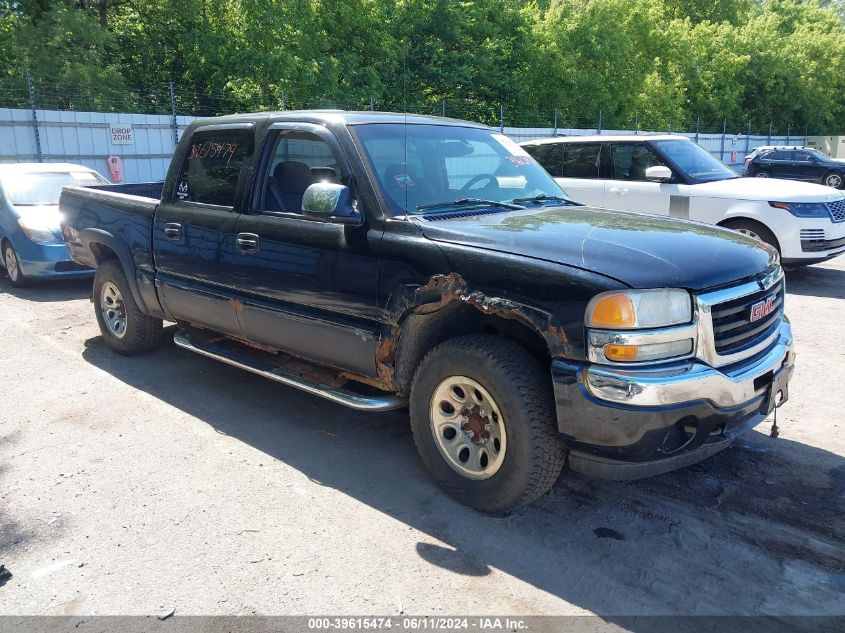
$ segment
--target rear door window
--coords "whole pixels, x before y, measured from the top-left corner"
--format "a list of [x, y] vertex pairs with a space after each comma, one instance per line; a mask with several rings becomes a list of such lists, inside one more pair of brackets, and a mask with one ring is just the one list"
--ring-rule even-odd
[[233, 207], [239, 178], [245, 161], [253, 152], [253, 140], [251, 130], [219, 130], [217, 131], [199, 131], [194, 134], [184, 160], [176, 183], [175, 202], [192, 202], [220, 206]]
[[574, 143], [565, 145], [562, 167], [562, 177], [569, 178], [594, 179], [598, 178], [601, 147], [600, 143]]

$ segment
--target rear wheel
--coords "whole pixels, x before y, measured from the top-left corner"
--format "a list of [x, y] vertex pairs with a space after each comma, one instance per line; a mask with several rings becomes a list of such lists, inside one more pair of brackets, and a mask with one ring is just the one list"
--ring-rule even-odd
[[16, 253], [10, 244], [6, 244], [3, 250], [3, 260], [11, 285], [18, 288], [26, 286], [28, 281], [21, 270], [19, 261]]
[[755, 174], [756, 179], [757, 178], [769, 178], [769, 173], [766, 171], [760, 171]]
[[780, 254], [780, 248], [777, 239], [771, 231], [765, 226], [760, 223], [750, 220], [733, 220], [723, 224], [724, 227], [731, 229], [747, 236], [763, 242], [775, 248]]
[[144, 314], [135, 301], [121, 266], [116, 260], [109, 260], [102, 263], [97, 269], [94, 280], [93, 291], [96, 317], [105, 343], [114, 350], [122, 354], [130, 355], [152, 350], [159, 345], [162, 337], [163, 321]]
[[845, 180], [841, 174], [834, 172], [829, 172], [823, 179], [823, 184], [833, 188], [838, 189], [842, 188]]
[[459, 501], [478, 510], [496, 514], [505, 514], [531, 502], [548, 491], [558, 477], [565, 459], [564, 448], [557, 435], [554, 400], [549, 375], [525, 349], [509, 340], [487, 335], [472, 335], [448, 340], [431, 350], [419, 366], [412, 385], [410, 405], [412, 431], [422, 461], [438, 485]]

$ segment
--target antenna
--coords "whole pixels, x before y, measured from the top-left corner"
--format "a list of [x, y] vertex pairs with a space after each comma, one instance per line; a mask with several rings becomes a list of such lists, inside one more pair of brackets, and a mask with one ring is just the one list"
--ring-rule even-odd
[[[407, 143], [407, 103], [408, 87], [407, 64], [407, 50], [403, 54], [403, 114], [404, 120], [403, 127], [404, 139], [403, 148], [404, 152], [403, 159], [403, 164], [406, 180], [409, 180], [408, 174]], [[408, 205], [408, 183], [405, 184], [404, 191], [405, 202], [404, 204], [406, 216], [409, 214]]]

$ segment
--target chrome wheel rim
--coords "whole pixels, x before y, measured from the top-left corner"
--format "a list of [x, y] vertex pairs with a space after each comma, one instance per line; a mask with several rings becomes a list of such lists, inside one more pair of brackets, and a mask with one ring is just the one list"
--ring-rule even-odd
[[745, 235], [759, 241], [763, 241], [760, 236], [750, 229], [743, 228], [736, 231], [739, 233]]
[[434, 391], [430, 404], [430, 417], [431, 431], [439, 451], [450, 467], [464, 477], [475, 480], [483, 480], [492, 477], [501, 467], [506, 454], [507, 440], [505, 421], [497, 404], [488, 391], [476, 381], [466, 376], [452, 376], [442, 381]]
[[842, 177], [836, 174], [831, 174], [826, 178], [825, 183], [828, 186], [835, 188], [839, 188], [842, 184]]
[[103, 284], [100, 294], [100, 307], [104, 322], [110, 333], [116, 338], [121, 339], [125, 336], [127, 322], [125, 308], [123, 299], [119, 289], [113, 282], [108, 281]]
[[756, 176], [758, 178], [767, 178], [769, 177], [767, 173], [763, 172], [759, 172]]
[[11, 247], [5, 249], [5, 265], [7, 274], [12, 281], [18, 281], [19, 272], [16, 255]]

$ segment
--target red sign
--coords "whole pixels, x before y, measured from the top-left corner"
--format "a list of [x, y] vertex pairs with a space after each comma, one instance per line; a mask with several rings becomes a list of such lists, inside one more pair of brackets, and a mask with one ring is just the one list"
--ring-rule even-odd
[[774, 308], [774, 296], [770, 296], [770, 297], [751, 306], [749, 321], [753, 322], [770, 315]]

